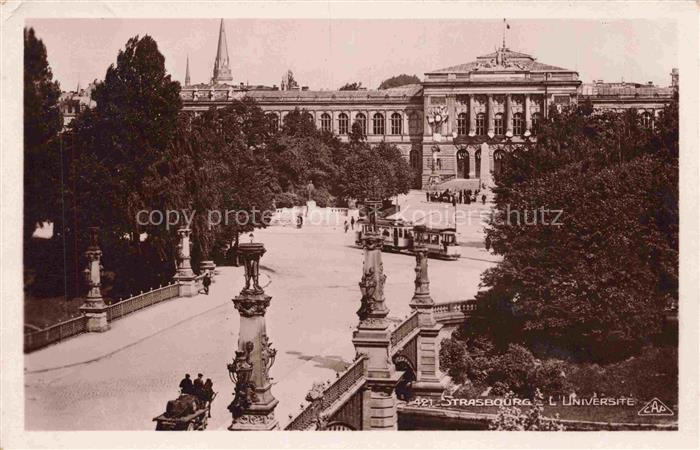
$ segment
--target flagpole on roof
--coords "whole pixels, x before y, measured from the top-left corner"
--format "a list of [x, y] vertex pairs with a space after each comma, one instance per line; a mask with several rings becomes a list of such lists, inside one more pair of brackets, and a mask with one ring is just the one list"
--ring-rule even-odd
[[506, 47], [506, 29], [507, 23], [506, 25], [506, 20], [504, 17], [503, 22], [503, 37], [502, 48], [505, 49]]

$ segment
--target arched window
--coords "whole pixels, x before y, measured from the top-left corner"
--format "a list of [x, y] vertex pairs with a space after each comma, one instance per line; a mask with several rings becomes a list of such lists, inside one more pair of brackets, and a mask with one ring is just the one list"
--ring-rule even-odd
[[503, 114], [501, 113], [497, 113], [494, 118], [494, 133], [497, 135], [503, 135], [504, 133], [504, 125]]
[[401, 135], [402, 133], [402, 119], [403, 121], [401, 114], [397, 113], [393, 113], [391, 116], [391, 134], [394, 135]]
[[641, 118], [641, 123], [643, 127], [648, 128], [652, 128], [653, 126], [653, 115], [650, 111], [646, 111], [642, 113]]
[[380, 113], [375, 113], [373, 117], [373, 134], [378, 135], [383, 135], [385, 132], [385, 122], [384, 115]]
[[457, 177], [460, 178], [465, 178], [465, 179], [469, 178], [469, 154], [467, 148], [461, 148], [456, 152], [457, 166]]
[[457, 117], [457, 134], [462, 136], [468, 134], [468, 117], [466, 113], [459, 113]]
[[504, 151], [499, 149], [495, 151], [493, 155], [494, 161], [494, 167], [493, 169], [494, 175], [498, 176], [498, 175], [502, 174], [505, 155]]
[[348, 133], [349, 119], [347, 114], [343, 113], [341, 113], [338, 117], [338, 131], [340, 135], [347, 135]]
[[521, 113], [517, 113], [513, 114], [512, 124], [513, 128], [513, 133], [515, 136], [519, 136], [523, 134], [524, 130], [523, 123], [523, 118]]
[[478, 113], [476, 117], [476, 135], [482, 136], [486, 134], [485, 119], [485, 114], [483, 113]]
[[332, 120], [330, 115], [326, 113], [321, 114], [321, 130], [325, 132], [331, 132]]
[[270, 128], [272, 132], [277, 132], [279, 129], [279, 116], [275, 113], [270, 113], [267, 115], [269, 122]]
[[305, 112], [304, 115], [304, 119], [307, 121], [309, 121], [316, 126], [315, 121], [313, 114], [309, 113], [310, 112]]
[[532, 115], [531, 121], [532, 131], [533, 135], [537, 133], [538, 128], [541, 122], [542, 115], [538, 112], [537, 112]]
[[355, 118], [355, 122], [359, 124], [362, 131], [362, 134], [366, 135], [367, 133], [367, 120], [366, 116], [362, 113], [358, 113]]

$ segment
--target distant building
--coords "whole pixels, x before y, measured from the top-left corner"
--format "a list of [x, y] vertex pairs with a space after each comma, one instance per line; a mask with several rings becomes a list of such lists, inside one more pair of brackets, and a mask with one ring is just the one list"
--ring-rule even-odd
[[63, 123], [64, 129], [72, 121], [79, 112], [87, 108], [91, 108], [95, 106], [95, 103], [91, 97], [95, 86], [96, 80], [94, 82], [89, 84], [87, 89], [81, 89], [80, 84], [79, 83], [75, 91], [65, 91], [61, 93], [58, 101], [60, 110], [63, 117]]
[[[678, 87], [678, 68], [671, 71], [671, 86], [664, 87], [641, 83], [596, 81], [583, 85], [576, 71], [542, 63], [530, 55], [511, 50], [503, 43], [499, 49], [467, 63], [427, 72], [422, 83], [383, 90], [364, 89], [356, 91], [312, 90], [298, 84], [290, 72], [286, 73], [279, 87], [233, 82], [224, 24], [221, 19], [212, 77], [209, 83], [191, 84], [188, 57], [184, 85], [180, 92], [184, 110], [197, 114], [214, 107], [223, 107], [236, 99], [252, 96], [278, 127], [286, 115], [297, 108], [305, 111], [319, 128], [346, 140], [353, 123], [358, 122], [366, 133], [368, 143], [388, 142], [396, 145], [421, 177], [416, 187], [424, 187], [437, 180], [464, 179], [466, 184], [475, 187], [490, 183], [492, 174], [502, 171], [503, 155], [517, 146], [534, 143], [537, 122], [547, 117], [551, 106], [564, 107], [588, 99], [597, 111], [636, 109], [647, 126], [652, 126], [657, 115], [671, 100]], [[94, 106], [89, 90], [64, 93], [61, 98], [64, 124], [68, 124], [80, 109]]]

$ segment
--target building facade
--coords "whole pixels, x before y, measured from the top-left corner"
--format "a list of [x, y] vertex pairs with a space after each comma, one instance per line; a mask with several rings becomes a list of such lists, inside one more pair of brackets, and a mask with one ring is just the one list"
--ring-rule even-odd
[[652, 127], [654, 119], [671, 100], [678, 85], [678, 70], [673, 68], [671, 87], [661, 87], [650, 84], [596, 82], [583, 85], [576, 71], [541, 63], [530, 55], [509, 50], [504, 43], [497, 51], [479, 57], [474, 61], [425, 73], [423, 82], [391, 89], [346, 91], [310, 90], [297, 84], [289, 73], [280, 88], [273, 86], [234, 84], [230, 67], [224, 22], [220, 23], [216, 56], [211, 80], [207, 83], [191, 84], [188, 61], [184, 85], [180, 91], [184, 109], [196, 113], [225, 106], [232, 101], [251, 96], [279, 127], [289, 112], [298, 108], [309, 114], [318, 128], [334, 133], [342, 140], [346, 140], [353, 123], [358, 122], [363, 127], [369, 143], [389, 142], [396, 145], [417, 173], [416, 187], [427, 188], [448, 180], [460, 179], [465, 187], [491, 186], [493, 174], [502, 170], [503, 155], [515, 147], [533, 143], [536, 139], [537, 122], [547, 117], [551, 105], [568, 106], [587, 99], [591, 101], [595, 111], [637, 109], [645, 123]]

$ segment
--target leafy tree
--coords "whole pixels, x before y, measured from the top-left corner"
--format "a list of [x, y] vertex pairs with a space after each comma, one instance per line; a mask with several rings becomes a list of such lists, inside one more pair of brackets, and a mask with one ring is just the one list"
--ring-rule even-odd
[[[529, 410], [525, 411], [516, 406], [505, 404], [499, 407], [498, 413], [489, 425], [489, 430], [508, 431], [565, 431], [565, 428], [559, 419], [558, 414], [553, 418], [546, 418], [544, 415], [544, 397], [538, 390], [533, 399], [534, 403]], [[514, 393], [510, 393], [506, 396], [506, 400], [515, 399]]]
[[[552, 114], [550, 121], [542, 125], [535, 147], [515, 151], [506, 157], [506, 171], [496, 179], [496, 214], [486, 233], [495, 252], [504, 256], [498, 266], [485, 272], [482, 282], [488, 289], [479, 296], [494, 333], [507, 342], [525, 341], [529, 347], [538, 351], [601, 361], [623, 358], [654, 339], [661, 331], [664, 309], [676, 301], [678, 293], [678, 191], [677, 132], [677, 107], [674, 103], [665, 111], [654, 130], [644, 129], [634, 112], [591, 114], [584, 108]], [[562, 211], [557, 224], [552, 224], [558, 211]]]
[[352, 83], [347, 83], [339, 88], [339, 91], [354, 91], [361, 90], [362, 88], [362, 83], [360, 82], [354, 82]]
[[398, 148], [390, 144], [382, 143], [374, 148], [364, 141], [352, 140], [349, 145], [349, 153], [342, 167], [342, 173], [339, 183], [339, 190], [344, 197], [361, 200], [370, 199], [387, 199], [399, 194], [408, 192], [411, 186], [412, 170]]
[[403, 86], [413, 84], [420, 84], [421, 80], [415, 75], [399, 74], [401, 75], [394, 76], [382, 81], [378, 88], [380, 90]]
[[62, 126], [62, 119], [58, 104], [60, 93], [59, 84], [53, 80], [51, 69], [48, 64], [46, 48], [42, 41], [36, 37], [34, 29], [24, 29], [24, 130], [23, 134], [24, 154], [24, 200], [23, 235], [25, 250], [25, 263], [31, 266], [34, 262], [33, 254], [30, 250], [32, 235], [40, 222], [53, 222], [56, 226], [56, 232], [60, 228], [61, 214], [61, 201], [60, 192], [62, 168], [61, 163], [59, 134]]
[[119, 52], [116, 64], [108, 68], [103, 82], [97, 84], [93, 92], [96, 107], [80, 114], [71, 124], [69, 140], [72, 154], [70, 191], [73, 216], [70, 230], [75, 243], [74, 248], [84, 249], [84, 234], [88, 226], [99, 225], [102, 230], [102, 241], [105, 248], [105, 268], [118, 267], [117, 279], [123, 295], [166, 280], [174, 269], [174, 263], [168, 256], [172, 250], [174, 235], [163, 229], [151, 229], [146, 239], [142, 239], [143, 227], [138, 222], [137, 212], [150, 208], [153, 189], [151, 183], [153, 167], [164, 155], [178, 127], [178, 117], [181, 107], [178, 82], [171, 80], [164, 67], [164, 57], [158, 50], [156, 42], [149, 36], [128, 39], [124, 49]]

